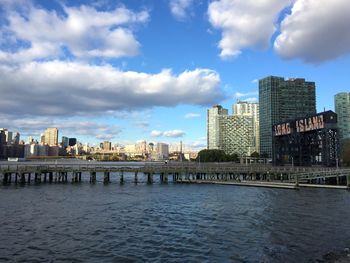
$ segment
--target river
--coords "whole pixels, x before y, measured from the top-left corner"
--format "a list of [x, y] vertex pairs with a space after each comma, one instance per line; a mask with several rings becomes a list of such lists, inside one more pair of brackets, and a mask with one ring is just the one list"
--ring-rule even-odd
[[130, 182], [121, 185], [115, 182], [105, 185], [98, 183], [91, 185], [86, 181], [79, 184], [49, 184], [18, 186], [13, 185], [0, 187], [0, 262], [315, 262], [330, 251], [338, 251], [350, 246], [350, 192], [342, 190], [313, 189], [289, 190], [217, 185], [148, 184], [142, 183], [136, 185]]

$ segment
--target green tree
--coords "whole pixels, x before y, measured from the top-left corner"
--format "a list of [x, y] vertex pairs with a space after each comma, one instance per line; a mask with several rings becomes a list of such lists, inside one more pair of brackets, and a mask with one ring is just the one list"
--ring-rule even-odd
[[259, 153], [255, 151], [255, 153], [254, 151], [251, 155], [251, 157], [255, 158], [259, 158], [260, 157]]
[[202, 162], [222, 162], [227, 161], [227, 157], [224, 151], [220, 150], [213, 149], [209, 150], [210, 149], [204, 149], [199, 152], [196, 160]]
[[228, 160], [226, 161], [237, 162], [239, 161], [239, 157], [238, 154], [234, 153], [230, 155], [227, 155], [226, 159]]

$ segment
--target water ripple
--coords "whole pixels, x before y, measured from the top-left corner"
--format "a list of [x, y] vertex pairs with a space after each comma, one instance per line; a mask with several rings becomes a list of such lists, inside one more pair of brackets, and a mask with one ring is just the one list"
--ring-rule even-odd
[[343, 191], [315, 190], [289, 191], [274, 189], [231, 187], [215, 185], [156, 185], [149, 186], [141, 183], [136, 186], [130, 183], [122, 186], [115, 184], [104, 186], [102, 184], [60, 185], [27, 186], [22, 188], [8, 187], [0, 188], [0, 262], [201, 262], [306, 262], [319, 259], [330, 251], [339, 250], [350, 245], [349, 209], [345, 209], [350, 203], [350, 193]]

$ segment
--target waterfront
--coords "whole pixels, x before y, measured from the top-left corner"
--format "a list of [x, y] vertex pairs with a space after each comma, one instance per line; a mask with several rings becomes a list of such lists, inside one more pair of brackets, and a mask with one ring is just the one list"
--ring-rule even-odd
[[45, 262], [56, 260], [64, 262], [206, 262], [305, 262], [318, 259], [323, 255], [331, 251], [337, 251], [349, 246], [350, 235], [349, 212], [350, 192], [321, 189], [309, 189], [305, 191], [289, 191], [274, 189], [250, 188], [218, 185], [138, 184], [126, 183], [122, 185], [112, 183], [107, 185], [99, 184], [70, 184], [34, 185], [22, 187], [10, 186], [0, 188], [0, 261], [33, 262]]

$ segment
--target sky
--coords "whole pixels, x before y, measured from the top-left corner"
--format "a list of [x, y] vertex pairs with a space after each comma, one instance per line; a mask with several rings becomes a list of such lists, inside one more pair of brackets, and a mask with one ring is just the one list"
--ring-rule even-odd
[[334, 95], [339, 92], [350, 92], [350, 0], [218, 0], [214, 1], [194, 0], [102, 0], [98, 1], [42, 0], [0, 0], [0, 126], [21, 134], [22, 139], [31, 136], [38, 137], [48, 127], [59, 127], [59, 136], [76, 137], [82, 143], [97, 144], [104, 140], [126, 145], [141, 140], [174, 144], [183, 141], [185, 147], [198, 150], [206, 147], [206, 110], [217, 103], [231, 110], [232, 106], [238, 100], [258, 102], [258, 80], [271, 75], [289, 78], [303, 78], [316, 83], [317, 111], [334, 110]]

